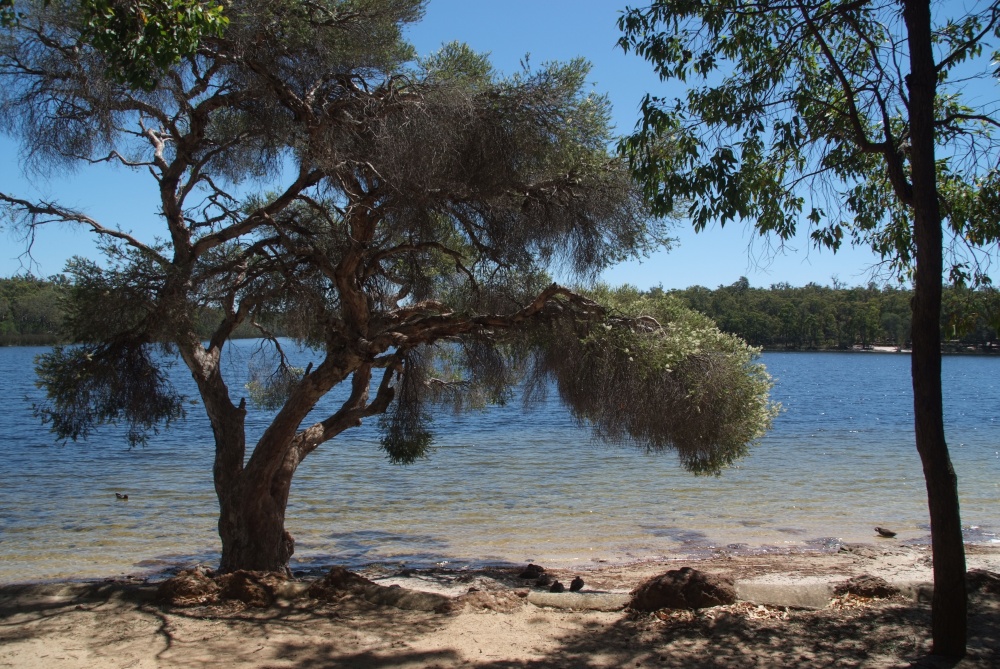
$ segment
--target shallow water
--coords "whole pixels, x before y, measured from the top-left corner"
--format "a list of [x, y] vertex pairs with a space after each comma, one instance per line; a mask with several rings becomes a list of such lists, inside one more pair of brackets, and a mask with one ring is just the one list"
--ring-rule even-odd
[[[834, 546], [838, 541], [874, 541], [873, 525], [889, 526], [905, 541], [927, 541], [928, 523], [921, 467], [914, 448], [908, 356], [892, 354], [765, 353], [763, 359], [777, 383], [773, 397], [785, 406], [772, 431], [739, 466], [718, 477], [693, 477], [678, 466], [675, 456], [596, 444], [553, 397], [536, 410], [526, 413], [519, 402], [460, 417], [445, 413], [436, 417], [437, 444], [431, 458], [407, 467], [390, 465], [379, 448], [373, 424], [343, 435], [312, 454], [299, 469], [289, 505], [287, 527], [296, 539], [296, 564], [392, 561], [417, 565], [539, 561], [553, 565], [641, 559], [727, 547], [749, 549]], [[30, 362], [42, 349], [0, 348], [0, 377], [8, 398], [0, 423], [0, 582], [102, 577], [217, 559], [216, 504], [211, 479], [211, 432], [197, 405], [191, 404], [187, 421], [131, 451], [117, 429], [104, 430], [86, 443], [61, 445], [31, 416], [31, 400], [38, 397]], [[1000, 530], [1000, 358], [948, 357], [944, 363], [947, 431], [959, 480], [966, 540], [994, 543]], [[234, 387], [254, 344], [240, 341], [232, 371]], [[262, 431], [267, 416], [248, 423], [251, 433]], [[186, 388], [190, 377], [177, 367], [176, 382]], [[128, 492], [129, 502], [116, 501], [115, 491]]]

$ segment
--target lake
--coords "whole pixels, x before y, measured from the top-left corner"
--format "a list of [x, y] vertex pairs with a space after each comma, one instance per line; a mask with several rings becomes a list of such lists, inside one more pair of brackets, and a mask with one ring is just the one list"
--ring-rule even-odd
[[[775, 426], [747, 458], [718, 477], [694, 477], [680, 468], [674, 455], [595, 443], [553, 396], [529, 412], [518, 402], [459, 417], [446, 412], [435, 417], [436, 445], [430, 458], [409, 466], [391, 465], [378, 447], [375, 420], [324, 445], [303, 463], [293, 484], [286, 525], [297, 540], [293, 566], [389, 562], [420, 566], [447, 563], [451, 566], [534, 561], [553, 566], [579, 566], [729, 550], [831, 549], [841, 542], [878, 542], [871, 527], [881, 525], [897, 531], [902, 542], [929, 543], [929, 528], [921, 466], [913, 442], [909, 357], [899, 353], [767, 353], [762, 358], [777, 383], [772, 396], [784, 406]], [[39, 397], [31, 362], [43, 348], [0, 348], [0, 382], [8, 395], [0, 422], [0, 583], [66, 578], [100, 578], [218, 560], [211, 432], [198, 404], [190, 404], [186, 421], [130, 451], [119, 429], [104, 429], [85, 443], [59, 444], [32, 415], [31, 402]], [[1000, 542], [1000, 357], [961, 357], [944, 359], [946, 430], [959, 482], [966, 541]], [[255, 343], [235, 343], [231, 374], [234, 389]], [[179, 365], [172, 370], [179, 386], [193, 397], [190, 375]], [[251, 437], [262, 432], [267, 416], [247, 421]], [[114, 498], [117, 491], [129, 494], [127, 503]], [[309, 361], [309, 351], [298, 351], [298, 360]]]

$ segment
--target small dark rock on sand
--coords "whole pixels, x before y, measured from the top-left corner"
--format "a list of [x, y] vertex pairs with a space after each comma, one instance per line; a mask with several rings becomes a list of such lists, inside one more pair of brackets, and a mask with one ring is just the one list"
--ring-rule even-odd
[[537, 579], [546, 571], [543, 567], [533, 564], [528, 564], [524, 570], [519, 575], [520, 578], [525, 579]]

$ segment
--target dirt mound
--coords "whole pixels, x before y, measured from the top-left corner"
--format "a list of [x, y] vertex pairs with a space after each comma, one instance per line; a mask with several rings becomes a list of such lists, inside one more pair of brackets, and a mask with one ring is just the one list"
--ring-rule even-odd
[[451, 597], [438, 594], [406, 589], [397, 585], [382, 586], [364, 577], [349, 571], [345, 567], [336, 566], [324, 577], [308, 588], [307, 595], [315, 599], [335, 601], [348, 597], [364, 600], [377, 606], [390, 606], [404, 610], [423, 611], [441, 613], [453, 611], [456, 604]]
[[469, 593], [462, 595], [455, 599], [456, 608], [464, 606], [471, 610], [490, 611], [501, 613], [512, 613], [525, 606], [527, 590], [471, 590]]
[[161, 583], [156, 594], [157, 601], [174, 606], [192, 606], [218, 603], [222, 601], [240, 601], [248, 606], [260, 608], [267, 607], [274, 603], [277, 595], [288, 580], [284, 575], [278, 573], [245, 571], [238, 571], [226, 574], [217, 575], [210, 571], [195, 568], [182, 571], [175, 576]]
[[672, 570], [648, 580], [633, 590], [629, 608], [638, 611], [654, 611], [662, 609], [696, 609], [736, 603], [737, 596], [733, 581], [727, 577], [704, 573], [689, 567], [685, 567], [678, 570]]
[[877, 598], [889, 598], [900, 594], [900, 590], [890, 584], [883, 578], [866, 574], [861, 574], [841, 583], [834, 587], [834, 593], [837, 597], [849, 594], [860, 597]]
[[282, 575], [277, 573], [238, 570], [218, 577], [217, 581], [221, 590], [220, 595], [221, 599], [240, 601], [251, 607], [264, 608], [273, 604], [277, 593], [288, 579]]
[[373, 581], [352, 572], [341, 566], [334, 566], [324, 577], [314, 582], [307, 591], [308, 597], [325, 600], [337, 600], [354, 592], [369, 587], [379, 587]]
[[216, 602], [221, 588], [213, 579], [210, 572], [196, 568], [182, 571], [175, 576], [161, 583], [156, 594], [156, 600], [174, 606], [192, 606]]
[[970, 592], [977, 592], [994, 595], [1000, 595], [1000, 574], [981, 569], [972, 569], [967, 572], [967, 584]]

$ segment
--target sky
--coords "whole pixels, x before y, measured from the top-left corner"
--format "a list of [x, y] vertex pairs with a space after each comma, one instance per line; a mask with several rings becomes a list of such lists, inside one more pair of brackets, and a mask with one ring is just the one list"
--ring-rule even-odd
[[[592, 62], [591, 83], [595, 91], [608, 95], [614, 108], [613, 119], [618, 133], [627, 134], [637, 122], [639, 103], [646, 92], [673, 97], [683, 91], [674, 84], [662, 84], [647, 62], [616, 47], [619, 32], [615, 22], [627, 3], [616, 0], [430, 0], [424, 19], [405, 33], [419, 54], [431, 53], [449, 41], [464, 41], [477, 51], [490, 53], [495, 69], [508, 74], [518, 71], [526, 55], [533, 64], [583, 57]], [[612, 285], [628, 283], [643, 289], [659, 285], [667, 289], [700, 285], [712, 288], [733, 283], [745, 276], [752, 286], [766, 287], [781, 282], [799, 286], [812, 282], [829, 286], [834, 276], [847, 285], [865, 285], [873, 278], [878, 259], [866, 249], [844, 249], [835, 254], [812, 247], [804, 235], [777, 249], [774, 241], [752, 235], [750, 225], [737, 222], [696, 233], [684, 223], [672, 233], [679, 241], [670, 252], [661, 251], [639, 261], [626, 262], [606, 270], [600, 279]], [[119, 226], [146, 240], [164, 232], [156, 214], [155, 182], [146, 174], [102, 166], [55, 176], [25, 175], [18, 162], [18, 145], [0, 135], [0, 190], [10, 195], [50, 199], [80, 209], [108, 226]], [[45, 229], [35, 240], [30, 259], [25, 256], [26, 242], [8, 228], [0, 232], [0, 277], [30, 271], [40, 277], [61, 272], [66, 260], [75, 254], [95, 259], [99, 256], [87, 232], [62, 226]]]

